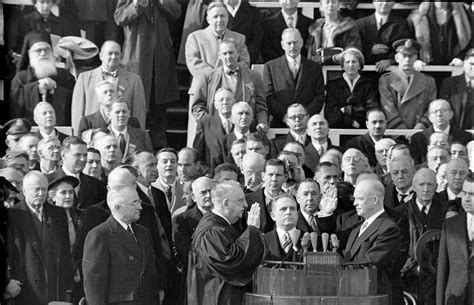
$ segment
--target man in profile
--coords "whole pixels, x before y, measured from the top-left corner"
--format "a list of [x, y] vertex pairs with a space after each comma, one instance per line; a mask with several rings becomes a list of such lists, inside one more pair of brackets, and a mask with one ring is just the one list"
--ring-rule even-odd
[[204, 215], [196, 229], [190, 251], [188, 275], [188, 305], [219, 304], [239, 305], [243, 302], [246, 290], [246, 284], [250, 282], [256, 269], [263, 262], [265, 251], [265, 243], [262, 234], [259, 230], [260, 222], [260, 207], [256, 204], [252, 205], [248, 214], [246, 230], [240, 235], [232, 225], [240, 219], [247, 206], [244, 194], [239, 184], [233, 181], [226, 181], [216, 186], [212, 191], [212, 201], [214, 205], [213, 209]]

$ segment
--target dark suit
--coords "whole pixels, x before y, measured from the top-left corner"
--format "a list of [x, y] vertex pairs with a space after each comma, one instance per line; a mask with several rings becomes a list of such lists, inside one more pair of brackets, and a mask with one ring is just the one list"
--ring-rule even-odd
[[[435, 132], [432, 125], [424, 130], [416, 133], [411, 137], [410, 142], [410, 150], [413, 158], [416, 164], [422, 163], [426, 161], [427, 149], [429, 142], [429, 137]], [[474, 139], [473, 135], [470, 133], [460, 129], [454, 125], [450, 126], [449, 136], [452, 142], [459, 142], [464, 146], [470, 141]]]
[[302, 56], [300, 67], [296, 80], [294, 78], [290, 69], [285, 55], [265, 63], [264, 68], [263, 80], [268, 108], [268, 113], [274, 117], [271, 123], [271, 127], [286, 127], [282, 121], [287, 111], [288, 106], [294, 103], [300, 103], [305, 107], [309, 115], [311, 116], [320, 112], [324, 104], [324, 81], [320, 64], [311, 61]]
[[211, 163], [209, 164], [212, 170], [218, 165], [224, 163], [230, 163], [236, 165], [231, 154], [231, 147], [233, 142], [237, 139], [235, 134], [236, 133], [232, 132], [229, 134], [219, 138], [214, 142], [213, 147], [211, 151]]
[[270, 213], [265, 201], [264, 188], [260, 188], [254, 192], [249, 193], [245, 194], [245, 198], [250, 210], [251, 204], [258, 203], [260, 207], [260, 230], [264, 233], [271, 231], [275, 226], [275, 221], [271, 218]]
[[[290, 249], [288, 253], [285, 253], [280, 242], [276, 228], [264, 234], [264, 239], [267, 246], [267, 252], [265, 256], [265, 260], [282, 261], [280, 260], [291, 261], [295, 258], [298, 262], [300, 258], [299, 253], [295, 253], [293, 248]], [[299, 250], [301, 247], [301, 236], [296, 246]]]
[[50, 301], [65, 301], [66, 291], [72, 287], [72, 263], [69, 245], [68, 229], [66, 215], [64, 209], [47, 204], [43, 205], [43, 219], [41, 223], [27, 206], [26, 202], [22, 201], [8, 210], [8, 244], [10, 274], [10, 278], [18, 280], [23, 283], [20, 294], [14, 300], [17, 305], [46, 304]]
[[[85, 209], [94, 204], [105, 199], [107, 194], [107, 191], [105, 183], [97, 179], [87, 175], [80, 173], [80, 178], [79, 191], [77, 201], [77, 208], [81, 209]], [[50, 174], [45, 174], [49, 182], [66, 175], [62, 169], [63, 168], [58, 168], [56, 171]]]
[[[262, 55], [264, 62], [271, 60], [283, 55], [284, 52], [281, 46], [281, 36], [283, 31], [288, 27], [281, 11], [263, 20], [263, 27], [264, 31], [263, 42]], [[312, 22], [310, 18], [303, 16], [299, 11], [295, 28], [298, 29], [301, 34], [304, 43], [307, 39], [308, 35], [308, 28]], [[306, 56], [306, 51], [304, 48], [301, 55]]]
[[[138, 151], [144, 151], [153, 152], [153, 145], [150, 136], [148, 132], [140, 129], [128, 126], [127, 129], [128, 135], [125, 139], [125, 148], [122, 152], [123, 157], [122, 161], [125, 162], [130, 156], [133, 152]], [[112, 135], [115, 136], [110, 126], [109, 127]], [[116, 137], [117, 143], [119, 143], [118, 137]]]
[[[393, 42], [405, 38], [409, 38], [409, 31], [407, 30], [408, 26], [406, 20], [394, 15], [393, 11], [388, 17], [387, 20], [379, 30], [377, 27], [377, 22], [374, 13], [368, 16], [360, 18], [356, 22], [362, 42], [362, 51], [365, 58], [365, 64], [374, 64], [379, 61], [385, 59], [389, 59], [394, 60], [395, 51], [392, 47]], [[389, 49], [387, 53], [376, 55], [372, 55], [372, 47], [376, 44], [385, 44]]]
[[[316, 149], [312, 143], [311, 140], [310, 142], [305, 148], [306, 157], [305, 161], [305, 165], [311, 169], [313, 172], [319, 163], [319, 161], [320, 157]], [[327, 150], [331, 149], [335, 149], [339, 150], [341, 149], [337, 146], [332, 145], [330, 139], [328, 139], [327, 142]], [[314, 178], [312, 177], [306, 177], [309, 178]]]
[[[59, 130], [55, 129], [56, 136], [61, 143], [62, 143], [64, 139], [68, 137], [70, 135], [67, 135], [58, 131]], [[41, 141], [43, 138], [40, 132], [38, 131], [34, 133]]]
[[177, 215], [173, 221], [174, 225], [173, 235], [175, 243], [177, 254], [177, 259], [185, 266], [187, 266], [188, 260], [188, 256], [193, 234], [199, 222], [203, 215], [197, 206], [196, 206], [191, 209]]
[[442, 229], [439, 250], [437, 274], [436, 301], [436, 305], [443, 305], [474, 304], [474, 269], [474, 257], [473, 242], [469, 240], [469, 236], [467, 232], [467, 220], [465, 212], [460, 214], [446, 220]]
[[209, 166], [211, 165], [213, 147], [217, 145], [216, 141], [220, 138], [225, 136], [225, 131], [220, 118], [218, 114], [204, 118], [198, 121], [197, 124], [196, 135], [193, 143], [193, 147], [199, 151], [201, 159]]
[[[104, 119], [104, 118], [100, 112], [101, 111], [97, 111], [89, 115], [82, 117], [80, 121], [78, 130], [75, 133], [79, 136], [81, 136], [83, 132], [89, 129], [106, 128], [108, 125]], [[140, 128], [140, 125], [138, 121], [135, 117], [130, 117], [128, 121], [128, 126], [134, 127], [136, 128]]]
[[254, 7], [247, 3], [242, 2], [234, 18], [231, 14], [227, 14], [229, 18], [227, 26], [228, 29], [241, 34], [245, 35], [245, 41], [250, 57], [251, 63], [255, 63], [259, 58], [262, 48], [262, 40], [264, 35], [262, 19], [258, 8]]
[[321, 237], [320, 237], [322, 233], [326, 233], [331, 234], [336, 232], [336, 220], [337, 216], [333, 213], [331, 216], [320, 218], [315, 215], [315, 219], [317, 224], [316, 230], [314, 230], [306, 220], [300, 210], [298, 213], [298, 220], [296, 226], [297, 229], [301, 230], [302, 234], [307, 232], [311, 233], [312, 232], [316, 232], [318, 236], [319, 241], [318, 242], [318, 252], [323, 250], [322, 244]]
[[361, 225], [352, 231], [348, 240], [344, 255], [344, 261], [354, 263], [371, 263], [377, 267], [377, 290], [378, 294], [389, 294], [389, 297], [392, 298], [392, 285], [391, 280], [393, 264], [393, 260], [395, 256], [397, 247], [399, 247], [402, 236], [396, 223], [392, 221], [385, 211], [373, 221], [360, 236], [358, 236]]
[[[399, 199], [398, 198], [398, 191], [392, 181], [390, 184], [385, 187], [384, 201], [384, 205], [391, 208], [395, 208], [402, 204], [404, 202], [408, 202], [411, 198], [409, 198], [410, 196], [405, 197], [401, 203]], [[413, 190], [411, 197], [414, 199], [416, 198], [416, 194]]]
[[360, 151], [368, 158], [370, 166], [373, 168], [377, 165], [377, 160], [375, 154], [375, 143], [368, 133], [366, 133], [366, 134], [358, 136], [349, 140], [346, 144], [345, 149], [346, 150], [350, 148], [354, 148]]
[[[270, 152], [271, 158], [277, 158], [278, 154], [282, 151], [285, 145], [290, 142], [297, 142], [295, 138], [293, 136], [289, 131], [287, 135], [282, 135], [275, 138], [270, 141]], [[307, 145], [311, 143], [311, 139], [307, 134], [306, 136], [305, 145]]]
[[442, 84], [439, 95], [440, 98], [445, 99], [449, 101], [454, 114], [453, 116], [452, 123], [459, 128], [464, 129], [473, 129], [472, 108], [466, 108], [470, 103], [472, 106], [472, 92], [470, 97], [467, 88], [466, 77], [464, 73], [463, 74], [456, 76], [445, 78]]
[[158, 286], [156, 284], [158, 279], [155, 268], [155, 256], [153, 248], [152, 236], [146, 228], [139, 225], [132, 224], [132, 228], [136, 237], [137, 242], [111, 215], [106, 221], [89, 232], [85, 242], [83, 263], [85, 296], [88, 304], [93, 305], [112, 303], [137, 305], [142, 304], [159, 304]]

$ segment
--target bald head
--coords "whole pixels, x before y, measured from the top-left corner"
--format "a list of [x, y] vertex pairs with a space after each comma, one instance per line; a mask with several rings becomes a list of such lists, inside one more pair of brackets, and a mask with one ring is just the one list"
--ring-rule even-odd
[[385, 169], [387, 166], [387, 159], [389, 148], [396, 143], [393, 139], [389, 138], [382, 138], [376, 142], [374, 147], [377, 160], [381, 167]]
[[379, 211], [383, 208], [384, 191], [384, 187], [382, 183], [378, 180], [369, 178], [361, 181], [356, 184], [354, 192], [354, 205], [356, 209], [357, 214], [365, 219], [366, 219], [373, 215]]
[[101, 50], [99, 54], [100, 59], [102, 62], [102, 67], [105, 71], [110, 72], [112, 72], [119, 68], [118, 67], [120, 60], [121, 54], [121, 50], [120, 46], [117, 42], [109, 40], [109, 41], [104, 42], [104, 43], [101, 48]]
[[193, 181], [192, 186], [192, 198], [193, 200], [201, 210], [210, 211], [213, 207], [211, 199], [211, 191], [215, 185], [213, 180], [206, 177], [200, 177]]
[[244, 174], [245, 186], [250, 189], [254, 190], [262, 184], [263, 180], [263, 173], [265, 168], [265, 164], [266, 160], [261, 154], [253, 152], [249, 152], [243, 157], [242, 164], [242, 173]]
[[446, 175], [448, 189], [450, 189], [454, 194], [458, 194], [461, 192], [463, 184], [466, 178], [469, 173], [469, 168], [467, 163], [462, 159], [458, 158], [454, 158], [447, 163], [445, 171]]

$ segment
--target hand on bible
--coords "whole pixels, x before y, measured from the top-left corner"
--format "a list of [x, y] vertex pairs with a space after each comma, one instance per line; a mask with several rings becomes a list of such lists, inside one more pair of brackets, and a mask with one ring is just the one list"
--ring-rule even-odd
[[260, 227], [260, 207], [258, 203], [254, 203], [251, 207], [250, 211], [248, 213], [247, 223], [249, 226], [251, 225], [257, 228], [258, 230]]

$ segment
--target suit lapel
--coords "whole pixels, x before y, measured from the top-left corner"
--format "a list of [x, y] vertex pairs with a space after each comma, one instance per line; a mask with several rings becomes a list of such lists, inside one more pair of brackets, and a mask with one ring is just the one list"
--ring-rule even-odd
[[292, 74], [289, 68], [285, 55], [284, 55], [279, 59], [279, 63], [278, 67], [280, 72], [281, 77], [284, 79], [287, 84], [288, 88], [291, 90], [295, 90], [295, 82]]
[[[350, 249], [351, 258], [355, 256], [355, 255], [358, 251], [363, 241], [366, 241], [370, 236], [376, 232], [380, 225], [383, 221], [384, 219], [384, 215], [386, 215], [386, 213], [384, 212], [371, 223], [362, 234], [355, 239], [353, 244], [351, 248]], [[360, 231], [357, 231], [357, 235], [358, 233]]]
[[142, 258], [141, 252], [141, 248], [138, 243], [136, 243], [132, 236], [111, 216], [110, 216], [107, 221], [108, 226], [110, 230], [110, 236], [116, 244], [120, 244], [125, 248], [131, 253], [136, 256], [128, 256], [131, 261], [136, 257]]
[[457, 245], [458, 250], [459, 250], [468, 262], [469, 259], [467, 246], [467, 242], [470, 242], [469, 239], [467, 232], [467, 223], [466, 214], [464, 213], [460, 213], [459, 216], [460, 217], [459, 222], [450, 222], [450, 226], [452, 227], [446, 229], [450, 231], [452, 230], [453, 234], [453, 236], [456, 240], [452, 243]]
[[422, 77], [421, 73], [417, 72], [414, 72], [412, 80], [410, 84], [409, 84], [404, 96], [403, 97], [401, 101], [401, 104], [411, 99], [417, 95], [421, 92], [422, 92], [426, 89], [426, 85]]
[[305, 84], [307, 83], [308, 79], [307, 75], [309, 74], [309, 71], [307, 71], [306, 59], [305, 58], [301, 56], [300, 69], [298, 75], [296, 87], [295, 92], [295, 97], [298, 96], [299, 92], [301, 92]]
[[20, 219], [19, 223], [24, 224], [24, 225], [18, 227], [24, 232], [24, 236], [28, 239], [32, 240], [31, 244], [34, 249], [40, 254], [41, 253], [40, 244], [40, 237], [36, 231], [31, 219], [31, 214], [29, 210], [25, 201], [20, 201], [18, 204], [18, 210], [22, 211], [18, 214]]
[[267, 234], [271, 234], [270, 238], [271, 242], [268, 245], [270, 252], [273, 253], [277, 254], [279, 257], [283, 257], [285, 255], [284, 251], [281, 246], [280, 243], [278, 235], [276, 231], [276, 229], [275, 229], [271, 231]]
[[[129, 83], [128, 79], [128, 75], [125, 70], [124, 70], [120, 68], [118, 70], [118, 78], [117, 89], [123, 92], [128, 87]], [[129, 103], [132, 101], [126, 101]]]
[[[244, 22], [247, 21], [248, 17], [248, 12], [246, 7], [244, 3], [241, 3], [241, 4], [235, 16], [235, 17], [232, 18], [233, 19], [231, 23], [229, 19], [229, 23], [228, 28], [230, 29], [234, 29], [239, 25]], [[229, 17], [231, 18], [231, 15], [229, 13]]]

